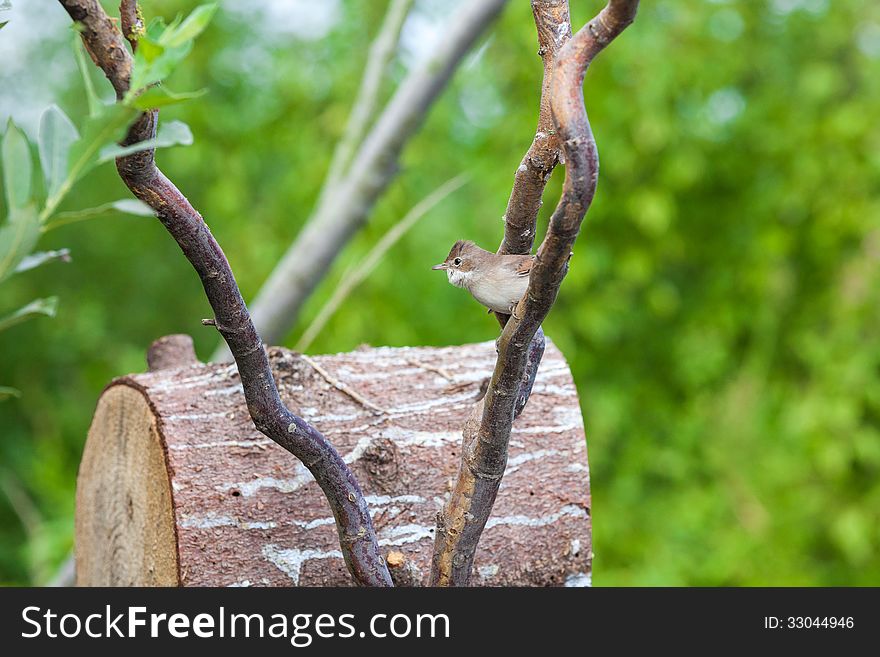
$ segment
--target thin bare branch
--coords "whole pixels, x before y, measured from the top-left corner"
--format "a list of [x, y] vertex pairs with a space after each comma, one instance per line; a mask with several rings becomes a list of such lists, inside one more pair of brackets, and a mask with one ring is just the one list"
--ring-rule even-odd
[[[349, 173], [315, 210], [251, 304], [252, 316], [262, 335], [270, 342], [280, 342], [295, 322], [303, 303], [326, 273], [338, 254], [367, 219], [369, 212], [396, 172], [398, 158], [404, 146], [417, 130], [431, 105], [443, 89], [464, 56], [489, 24], [497, 17], [505, 5], [507, 0], [469, 0], [458, 5], [444, 32], [444, 36], [430, 57], [410, 73], [400, 86], [365, 139], [353, 160]], [[213, 359], [224, 359], [224, 350], [214, 352]]]
[[322, 204], [326, 194], [336, 186], [339, 180], [347, 171], [356, 148], [360, 145], [369, 122], [375, 112], [382, 81], [397, 45], [404, 22], [414, 0], [391, 0], [379, 33], [371, 45], [360, 87], [354, 102], [344, 133], [336, 147], [316, 205]]
[[550, 110], [550, 84], [555, 63], [559, 51], [572, 35], [568, 0], [532, 0], [532, 9], [537, 30], [539, 48], [538, 52], [543, 62], [543, 75], [538, 122], [534, 139], [516, 171], [513, 187], [504, 216], [505, 228], [504, 238], [498, 252], [504, 254], [529, 254], [535, 239], [538, 213], [542, 205], [543, 191], [559, 161], [560, 147]]
[[554, 124], [559, 136], [566, 164], [566, 174], [562, 196], [550, 220], [548, 231], [531, 272], [527, 293], [506, 325], [498, 342], [498, 358], [485, 398], [475, 408], [465, 426], [460, 472], [453, 492], [438, 520], [431, 580], [433, 585], [462, 586], [468, 583], [477, 544], [490, 514], [507, 462], [507, 452], [512, 423], [525, 401], [522, 392], [525, 381], [534, 376], [530, 369], [534, 364], [535, 339], [542, 334], [540, 326], [553, 304], [566, 271], [571, 249], [595, 193], [598, 171], [598, 157], [583, 98], [583, 81], [588, 66], [595, 56], [634, 20], [639, 0], [611, 0], [602, 11], [563, 46], [553, 72], [549, 96]]
[[145, 27], [137, 0], [121, 0], [119, 10], [122, 33], [131, 46], [133, 53], [137, 50], [138, 37], [143, 33]]
[[[236, 362], [250, 415], [257, 429], [296, 456], [312, 473], [328, 500], [335, 518], [343, 557], [356, 582], [365, 585], [390, 586], [392, 582], [384, 559], [380, 553], [366, 502], [357, 481], [338, 453], [320, 432], [285, 407], [280, 398], [262, 341], [252, 322], [226, 257], [201, 216], [188, 200], [156, 166], [152, 149], [117, 159], [118, 174], [135, 196], [151, 206], [199, 275], [215, 315], [216, 327], [228, 344]], [[98, 65], [104, 70], [120, 97], [126, 92], [131, 68], [131, 58], [121, 38], [97, 0], [58, 0], [74, 20], [81, 23], [83, 38]], [[142, 114], [131, 127], [123, 145], [130, 145], [156, 136], [158, 111]]]
[[455, 379], [446, 369], [437, 367], [414, 359], [408, 359], [404, 362], [408, 364], [421, 369], [435, 373], [451, 382]]
[[[497, 253], [506, 254], [530, 254], [536, 236], [538, 215], [543, 203], [543, 192], [562, 154], [558, 136], [552, 118], [550, 103], [550, 84], [559, 51], [570, 38], [572, 33], [568, 0], [532, 0], [532, 9], [539, 45], [538, 55], [542, 58], [543, 72], [538, 121], [535, 137], [517, 169], [511, 193], [504, 216], [504, 236]], [[502, 328], [506, 325], [510, 315], [496, 312], [496, 316]]]
[[379, 414], [390, 414], [387, 410], [380, 407], [367, 399], [359, 393], [351, 388], [328, 372], [328, 371], [306, 355], [300, 353], [300, 358], [309, 365], [329, 384], [362, 406]]
[[121, 99], [124, 93], [128, 90], [132, 64], [130, 55], [119, 37], [119, 31], [100, 5], [94, 0], [58, 0], [78, 27], [84, 46], [95, 64], [101, 68], [112, 85], [116, 93], [117, 99]]
[[463, 174], [448, 181], [432, 192], [418, 203], [397, 223], [387, 232], [360, 263], [349, 273], [344, 276], [331, 297], [324, 305], [298, 341], [295, 347], [296, 351], [305, 352], [315, 339], [321, 332], [329, 320], [355, 288], [366, 279], [390, 248], [427, 213], [450, 194], [464, 185], [468, 177]]

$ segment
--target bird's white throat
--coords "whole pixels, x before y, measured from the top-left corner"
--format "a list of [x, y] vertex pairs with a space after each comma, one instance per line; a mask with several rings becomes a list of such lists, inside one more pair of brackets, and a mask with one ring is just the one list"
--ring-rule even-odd
[[466, 282], [470, 279], [472, 272], [465, 272], [458, 269], [453, 269], [449, 268], [447, 272], [448, 281], [453, 285], [462, 288], [467, 288]]

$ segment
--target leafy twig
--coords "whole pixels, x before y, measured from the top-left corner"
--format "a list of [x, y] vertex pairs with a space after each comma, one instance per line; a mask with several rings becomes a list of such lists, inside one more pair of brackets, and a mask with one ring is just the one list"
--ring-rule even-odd
[[34, 317], [42, 315], [54, 317], [57, 311], [58, 297], [53, 296], [41, 299], [37, 299], [20, 308], [16, 311], [9, 315], [0, 319], [0, 331], [5, 330], [15, 325]]

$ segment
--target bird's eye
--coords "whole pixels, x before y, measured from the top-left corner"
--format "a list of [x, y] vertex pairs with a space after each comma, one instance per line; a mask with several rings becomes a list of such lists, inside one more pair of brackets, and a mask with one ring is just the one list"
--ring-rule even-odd
[[455, 258], [453, 261], [454, 266], [460, 266], [462, 262], [461, 258]]

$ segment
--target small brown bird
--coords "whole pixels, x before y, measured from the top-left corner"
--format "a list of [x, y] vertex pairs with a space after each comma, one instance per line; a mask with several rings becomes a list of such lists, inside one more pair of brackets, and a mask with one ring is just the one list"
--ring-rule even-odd
[[449, 281], [452, 285], [468, 290], [478, 302], [493, 311], [508, 314], [512, 314], [515, 307], [527, 290], [530, 272], [535, 259], [533, 255], [500, 255], [484, 250], [471, 241], [458, 240], [453, 246], [444, 262], [432, 267], [433, 270], [445, 270]]

